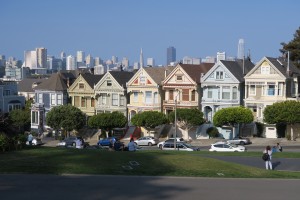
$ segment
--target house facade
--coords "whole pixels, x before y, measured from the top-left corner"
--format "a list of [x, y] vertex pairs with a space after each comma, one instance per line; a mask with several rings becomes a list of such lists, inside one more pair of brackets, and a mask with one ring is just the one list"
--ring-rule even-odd
[[220, 109], [235, 106], [239, 106], [244, 104], [245, 91], [244, 76], [255, 66], [252, 62], [248, 60], [244, 60], [230, 61], [221, 60], [213, 66], [201, 79], [201, 86], [203, 90], [202, 103], [202, 111], [207, 122], [212, 122], [213, 120], [214, 113]]
[[[287, 60], [282, 58], [263, 57], [255, 66], [250, 72], [246, 74], [245, 79], [245, 91], [246, 93], [244, 101], [246, 107], [252, 110], [254, 117], [255, 121], [263, 123], [263, 112], [266, 107], [274, 103], [289, 100], [299, 100], [299, 84], [300, 70]], [[270, 138], [278, 138], [276, 127], [277, 126], [273, 125], [265, 124], [265, 137]]]
[[128, 82], [127, 85], [127, 92], [129, 93], [129, 97], [130, 101], [127, 105], [128, 111], [128, 115], [129, 121], [136, 114], [145, 111], [155, 111], [162, 112], [162, 102], [164, 98], [164, 93], [162, 90], [162, 82], [166, 77], [175, 67], [169, 66], [167, 67], [146, 67], [140, 68]]
[[132, 78], [134, 74], [133, 72], [119, 71], [108, 71], [94, 87], [96, 102], [95, 108], [96, 114], [109, 112], [110, 113], [114, 111], [118, 111], [122, 113], [127, 117], [127, 105], [129, 98], [127, 91], [126, 83]]
[[35, 94], [34, 98], [34, 102], [31, 107], [31, 130], [36, 132], [41, 135], [48, 127], [46, 123], [46, 116], [49, 111], [54, 107], [67, 104], [68, 102], [68, 97], [67, 88], [68, 90], [67, 80], [61, 73], [57, 73], [51, 75], [48, 79], [44, 79], [41, 83], [34, 88]]
[[96, 113], [95, 109], [96, 105], [96, 99], [95, 94], [94, 87], [100, 80], [103, 76], [104, 75], [96, 75], [89, 73], [83, 73], [78, 76], [78, 77], [74, 82], [69, 88], [68, 90], [69, 98], [70, 96], [72, 106], [79, 108], [80, 110], [88, 116], [92, 116]]

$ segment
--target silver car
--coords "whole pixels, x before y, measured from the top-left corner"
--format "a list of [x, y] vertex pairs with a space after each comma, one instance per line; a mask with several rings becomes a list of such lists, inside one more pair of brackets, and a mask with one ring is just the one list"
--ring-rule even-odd
[[232, 140], [228, 140], [226, 141], [232, 144], [241, 145], [247, 145], [252, 143], [249, 138], [235, 137], [237, 138], [230, 139]]
[[155, 138], [150, 136], [144, 136], [146, 137], [142, 137], [134, 141], [135, 144], [140, 146], [145, 145], [151, 146], [156, 144], [158, 143], [158, 139]]

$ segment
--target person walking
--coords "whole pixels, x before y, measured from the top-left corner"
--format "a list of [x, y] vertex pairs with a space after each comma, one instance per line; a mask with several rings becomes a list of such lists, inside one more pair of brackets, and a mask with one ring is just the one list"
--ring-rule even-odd
[[29, 145], [32, 145], [33, 137], [33, 136], [30, 132], [27, 139], [29, 143]]
[[265, 160], [265, 164], [266, 170], [272, 170], [272, 151], [270, 146], [267, 146], [265, 150], [264, 149], [263, 153], [267, 153], [269, 155], [268, 159]]

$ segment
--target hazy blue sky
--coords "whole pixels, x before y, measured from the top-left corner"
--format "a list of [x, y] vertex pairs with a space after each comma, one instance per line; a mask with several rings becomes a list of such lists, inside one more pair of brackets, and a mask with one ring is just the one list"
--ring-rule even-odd
[[300, 26], [300, 0], [294, 0], [206, 0], [0, 0], [1, 7], [0, 12], [0, 54], [23, 60], [24, 50], [32, 50], [38, 47], [44, 47], [48, 49], [48, 54], [58, 57], [61, 51], [65, 51], [67, 55], [75, 55], [77, 50], [82, 50], [94, 57], [98, 56], [105, 60], [110, 59], [114, 55], [120, 59], [127, 56], [131, 65], [139, 59], [140, 48], [143, 48], [144, 60], [149, 57], [153, 57], [157, 64], [166, 64], [166, 48], [173, 45], [177, 51], [177, 60], [181, 59], [185, 56], [197, 57], [216, 56], [217, 51], [224, 52], [229, 56], [237, 56], [238, 39], [243, 38], [245, 42], [245, 50], [250, 50], [254, 62], [258, 61], [264, 56], [276, 57], [280, 55], [279, 50], [281, 42], [288, 42], [293, 39], [293, 35]]

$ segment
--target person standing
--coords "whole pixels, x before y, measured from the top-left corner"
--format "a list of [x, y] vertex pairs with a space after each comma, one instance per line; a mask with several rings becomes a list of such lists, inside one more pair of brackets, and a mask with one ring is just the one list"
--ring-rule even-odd
[[269, 157], [265, 162], [266, 171], [267, 170], [269, 169], [272, 170], [272, 151], [270, 146], [267, 146], [265, 150], [264, 149], [263, 153], [267, 153], [269, 156]]
[[29, 143], [29, 145], [32, 145], [33, 137], [33, 136], [30, 132], [27, 139]]
[[135, 142], [134, 144], [134, 140], [135, 139], [131, 138], [129, 143], [128, 144], [128, 151], [136, 151], [137, 148]]

